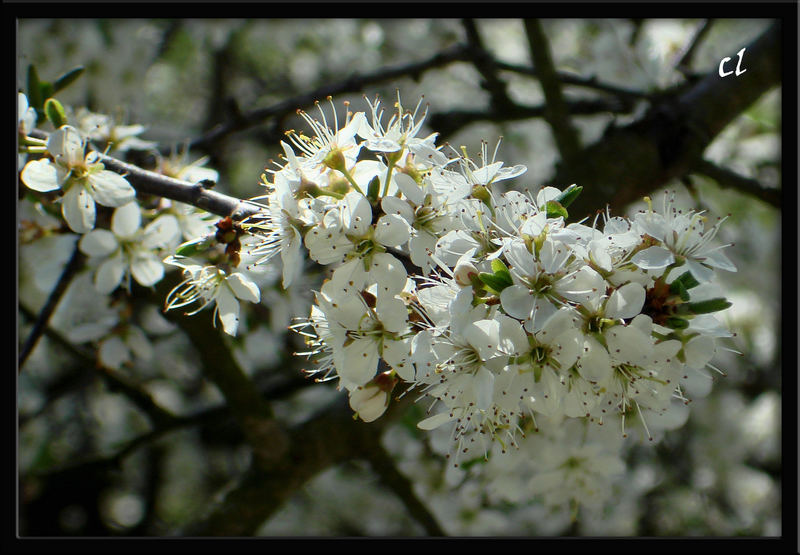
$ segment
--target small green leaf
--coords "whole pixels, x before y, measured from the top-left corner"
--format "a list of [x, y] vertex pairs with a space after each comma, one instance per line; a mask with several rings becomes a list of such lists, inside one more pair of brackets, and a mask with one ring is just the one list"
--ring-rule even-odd
[[176, 250], [176, 255], [181, 256], [189, 257], [206, 250], [212, 246], [215, 242], [215, 234], [211, 234], [181, 244]]
[[582, 191], [583, 187], [572, 184], [566, 189], [562, 192], [560, 196], [555, 199], [561, 206], [565, 208], [569, 206], [579, 195]]
[[54, 95], [54, 91], [52, 83], [48, 82], [44, 82], [40, 81], [39, 84], [39, 88], [40, 94], [42, 99], [48, 99]]
[[568, 217], [568, 212], [561, 203], [556, 200], [551, 200], [546, 203], [547, 218], [553, 218], [562, 217], [566, 220]]
[[85, 70], [84, 66], [78, 66], [57, 78], [53, 85], [54, 92], [58, 92], [62, 90], [74, 82], [82, 75]]
[[689, 322], [685, 319], [676, 317], [669, 317], [666, 322], [666, 327], [673, 329], [685, 329], [689, 326]]
[[[673, 285], [676, 282], [681, 282], [685, 289], [688, 290], [695, 287], [699, 285], [699, 283], [689, 271], [686, 271], [673, 281]], [[677, 293], [677, 291], [672, 291], [673, 293]]]
[[53, 98], [48, 98], [44, 105], [44, 111], [47, 117], [56, 129], [57, 129], [68, 123], [66, 114], [64, 109], [60, 102]]
[[491, 261], [491, 267], [493, 272], [496, 273], [503, 271], [508, 272], [508, 268], [502, 260], [498, 258], [496, 258]]
[[681, 300], [687, 303], [690, 299], [689, 294], [685, 286], [682, 281], [676, 280], [670, 286], [670, 291], [672, 294], [676, 294], [680, 296]]
[[34, 65], [30, 64], [28, 68], [27, 80], [28, 96], [29, 105], [38, 110], [42, 110], [44, 100], [41, 96], [41, 92], [38, 77], [38, 73]]
[[715, 312], [729, 308], [733, 304], [723, 298], [714, 298], [708, 300], [691, 303], [688, 306], [693, 314], [705, 314]]
[[478, 276], [481, 281], [494, 292], [499, 293], [507, 287], [513, 285], [513, 281], [507, 271], [505, 276], [502, 274], [493, 274], [482, 272]]
[[376, 203], [378, 198], [380, 185], [380, 180], [378, 176], [375, 176], [370, 182], [368, 186], [367, 197], [372, 204]]

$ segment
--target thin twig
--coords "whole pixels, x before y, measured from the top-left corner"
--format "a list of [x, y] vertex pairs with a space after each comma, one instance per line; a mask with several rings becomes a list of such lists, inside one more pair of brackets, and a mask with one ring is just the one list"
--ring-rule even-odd
[[[631, 89], [599, 81], [596, 76], [585, 77], [578, 75], [561, 71], [556, 71], [555, 76], [562, 85], [567, 85], [591, 89], [611, 94], [625, 100], [649, 99], [652, 93], [639, 90]], [[541, 77], [540, 72], [536, 67], [525, 66], [499, 61], [495, 61], [496, 65], [498, 69], [539, 78]]]
[[383, 68], [374, 72], [365, 74], [354, 74], [341, 81], [320, 87], [310, 92], [290, 98], [268, 107], [256, 109], [242, 114], [239, 118], [218, 125], [189, 143], [190, 148], [207, 149], [226, 136], [261, 124], [272, 117], [279, 120], [296, 113], [298, 108], [312, 105], [315, 101], [340, 94], [361, 91], [367, 86], [406, 77], [416, 80], [426, 71], [447, 65], [453, 62], [467, 59], [465, 46], [459, 45], [450, 49], [442, 51], [423, 61]]
[[731, 188], [756, 197], [765, 202], [777, 208], [781, 208], [782, 198], [781, 190], [773, 188], [766, 187], [757, 180], [743, 176], [729, 169], [721, 167], [705, 159], [702, 159], [694, 165], [693, 171], [699, 174], [714, 180], [720, 187], [727, 188]]
[[690, 75], [692, 70], [691, 67], [694, 56], [699, 46], [704, 38], [708, 33], [714, 20], [712, 19], [706, 19], [701, 23], [690, 41], [684, 49], [679, 55], [675, 68], [686, 76]]
[[18, 372], [21, 372], [25, 362], [35, 347], [39, 339], [47, 327], [50, 318], [54, 312], [58, 305], [69, 284], [73, 278], [82, 267], [85, 261], [85, 255], [79, 251], [78, 242], [76, 241], [73, 252], [69, 260], [63, 269], [60, 276], [38, 316], [31, 331], [21, 349], [18, 361]]

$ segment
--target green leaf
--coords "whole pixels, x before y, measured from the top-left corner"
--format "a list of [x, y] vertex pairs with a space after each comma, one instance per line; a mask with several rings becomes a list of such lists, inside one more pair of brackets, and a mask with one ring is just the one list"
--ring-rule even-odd
[[568, 217], [568, 212], [561, 203], [556, 200], [551, 200], [546, 203], [547, 217], [552, 218], [562, 217], [566, 220]]
[[42, 110], [44, 100], [41, 96], [40, 83], [39, 85], [38, 73], [34, 65], [30, 64], [28, 68], [27, 80], [28, 96], [29, 105], [33, 107], [38, 111]]
[[686, 271], [673, 281], [673, 284], [671, 284], [671, 292], [676, 293], [678, 292], [676, 290], [672, 290], [672, 286], [677, 282], [680, 282], [686, 290], [696, 287], [699, 283], [689, 271]]
[[506, 270], [505, 274], [492, 274], [484, 272], [479, 273], [478, 277], [484, 284], [498, 294], [507, 287], [513, 285], [513, 282], [510, 275]]
[[676, 317], [669, 317], [666, 322], [666, 327], [673, 329], [685, 329], [689, 326], [689, 322], [685, 319]]
[[496, 258], [491, 261], [491, 267], [493, 272], [496, 273], [503, 271], [508, 272], [508, 268], [502, 260], [498, 258]]
[[48, 98], [44, 105], [44, 111], [47, 117], [56, 129], [57, 129], [67, 124], [67, 117], [64, 109], [60, 102], [53, 98]]
[[48, 82], [44, 82], [40, 81], [39, 83], [39, 87], [41, 98], [47, 99], [53, 96], [54, 92], [52, 83]]
[[375, 176], [370, 182], [368, 186], [367, 197], [372, 204], [376, 203], [378, 198], [380, 185], [380, 180], [378, 176]]
[[676, 280], [670, 286], [670, 292], [673, 294], [678, 294], [683, 302], [689, 302], [690, 298], [689, 294], [683, 282]]
[[582, 191], [583, 187], [572, 184], [566, 189], [562, 192], [560, 196], [555, 199], [561, 206], [565, 208], [569, 206], [579, 195]]
[[53, 85], [54, 92], [58, 92], [62, 90], [74, 82], [82, 75], [85, 70], [84, 66], [78, 66], [57, 78]]
[[714, 298], [708, 300], [691, 303], [688, 306], [693, 314], [705, 314], [715, 312], [729, 308], [733, 304], [723, 298]]
[[212, 246], [215, 242], [215, 235], [210, 233], [209, 235], [186, 242], [180, 245], [176, 250], [175, 255], [189, 257], [201, 252], [203, 252]]

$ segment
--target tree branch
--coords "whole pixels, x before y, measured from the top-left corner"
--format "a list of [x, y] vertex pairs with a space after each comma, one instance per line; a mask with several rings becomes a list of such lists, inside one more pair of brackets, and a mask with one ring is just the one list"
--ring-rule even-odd
[[699, 174], [714, 180], [720, 187], [727, 188], [732, 188], [755, 197], [777, 208], [781, 209], [782, 199], [781, 189], [772, 188], [766, 187], [756, 180], [751, 178], [746, 177], [726, 168], [721, 167], [705, 159], [700, 159], [693, 168], [693, 171]]
[[380, 477], [382, 481], [404, 504], [410, 516], [416, 520], [425, 530], [429, 536], [447, 536], [446, 532], [440, 526], [436, 518], [421, 501], [414, 492], [412, 482], [398, 470], [391, 456], [380, 443], [380, 438], [376, 435], [362, 445], [363, 456], [368, 460], [374, 470]]
[[190, 148], [207, 149], [226, 136], [258, 125], [270, 118], [275, 118], [279, 121], [288, 116], [295, 114], [298, 108], [312, 105], [317, 100], [349, 92], [358, 92], [370, 85], [404, 77], [409, 77], [417, 81], [422, 73], [435, 68], [466, 59], [466, 47], [461, 44], [453, 48], [438, 53], [426, 60], [392, 67], [386, 67], [371, 73], [361, 75], [356, 73], [344, 80], [328, 85], [324, 85], [308, 93], [293, 97], [268, 107], [256, 109], [245, 113], [238, 118], [218, 125], [189, 143]]
[[569, 119], [569, 111], [562, 93], [560, 83], [553, 61], [549, 43], [539, 20], [535, 19], [525, 19], [524, 23], [530, 51], [534, 64], [537, 70], [546, 101], [545, 119], [549, 125], [561, 156], [564, 161], [571, 161], [577, 154], [580, 149], [580, 144], [578, 134]]
[[83, 266], [85, 262], [85, 256], [80, 251], [78, 247], [78, 242], [76, 241], [73, 252], [69, 260], [63, 269], [60, 276], [38, 316], [30, 333], [22, 347], [18, 360], [18, 372], [21, 372], [25, 362], [35, 347], [39, 339], [44, 332], [48, 325], [49, 320], [57, 307], [70, 282], [77, 273]]
[[609, 204], [620, 208], [692, 170], [711, 141], [735, 118], [781, 80], [781, 22], [776, 22], [747, 46], [746, 72], [730, 79], [720, 78], [716, 69], [684, 90], [677, 90], [674, 96], [661, 98], [642, 119], [621, 128], [610, 128], [599, 141], [582, 149], [576, 164], [560, 164], [549, 184], [560, 186], [576, 183], [584, 187], [583, 194], [570, 206], [570, 213], [579, 218], [592, 215], [597, 207]]

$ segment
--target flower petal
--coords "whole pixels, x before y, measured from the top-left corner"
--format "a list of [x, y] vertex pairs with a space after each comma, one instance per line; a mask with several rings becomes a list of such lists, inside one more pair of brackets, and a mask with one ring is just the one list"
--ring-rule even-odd
[[74, 183], [66, 193], [62, 200], [62, 214], [68, 225], [74, 232], [83, 234], [93, 230], [95, 223], [95, 203], [92, 197], [81, 183]]
[[119, 238], [132, 238], [140, 227], [141, 223], [141, 210], [137, 202], [131, 202], [114, 210], [111, 222], [111, 229]]
[[646, 249], [635, 254], [631, 260], [636, 265], [641, 269], [650, 270], [659, 270], [667, 267], [675, 261], [674, 256], [670, 251], [665, 248], [657, 246], [653, 246]]
[[247, 276], [239, 272], [234, 272], [227, 277], [225, 281], [237, 298], [251, 302], [256, 303], [260, 302], [260, 291], [257, 285]]
[[120, 175], [114, 172], [106, 170], [96, 171], [89, 172], [88, 181], [92, 194], [96, 201], [102, 205], [112, 207], [117, 207], [125, 205], [135, 199], [135, 191], [128, 181]]
[[60, 189], [56, 167], [47, 159], [41, 159], [28, 162], [23, 169], [20, 177], [22, 181], [28, 188], [41, 192], [47, 192]]
[[158, 282], [163, 278], [164, 272], [164, 268], [161, 261], [154, 253], [146, 252], [139, 252], [134, 258], [131, 264], [131, 273], [136, 281], [142, 285], [148, 287]]
[[226, 287], [219, 287], [217, 292], [216, 301], [216, 312], [223, 327], [223, 331], [230, 335], [235, 336], [239, 325], [239, 303], [230, 288]]
[[82, 236], [79, 243], [79, 247], [81, 251], [89, 256], [96, 257], [104, 257], [109, 255], [117, 249], [119, 245], [117, 240], [113, 233], [107, 230], [101, 229], [96, 229]]

